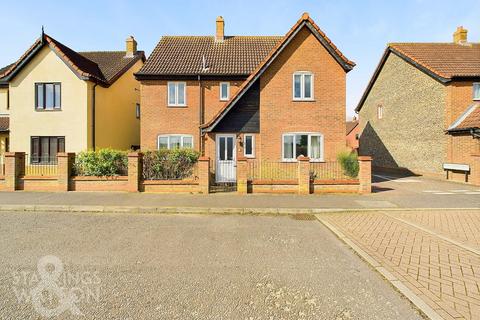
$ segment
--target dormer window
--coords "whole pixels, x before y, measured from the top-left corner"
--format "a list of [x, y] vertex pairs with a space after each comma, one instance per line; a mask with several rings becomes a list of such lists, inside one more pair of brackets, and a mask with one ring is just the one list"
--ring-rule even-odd
[[480, 83], [473, 83], [473, 100], [479, 101], [480, 99]]
[[293, 75], [293, 100], [298, 101], [310, 101], [314, 99], [313, 94], [313, 88], [314, 90], [313, 81], [313, 73], [305, 71], [295, 72]]

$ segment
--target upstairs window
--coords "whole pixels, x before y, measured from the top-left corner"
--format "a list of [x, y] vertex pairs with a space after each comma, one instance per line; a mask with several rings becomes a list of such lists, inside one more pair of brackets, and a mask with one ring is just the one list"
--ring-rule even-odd
[[293, 76], [293, 100], [300, 101], [306, 101], [313, 100], [313, 74], [310, 72], [295, 72]]
[[158, 138], [158, 149], [172, 149], [189, 148], [193, 148], [193, 136], [189, 135], [186, 135], [175, 134], [171, 135], [160, 135]]
[[230, 83], [228, 82], [220, 82], [220, 100], [223, 101], [228, 101], [230, 97]]
[[480, 83], [473, 83], [473, 100], [478, 100], [476, 101], [480, 100]]
[[383, 117], [384, 109], [383, 104], [382, 106], [381, 104], [377, 106], [377, 117], [378, 119], [382, 119]]
[[137, 103], [136, 106], [135, 111], [136, 119], [140, 119], [140, 104]]
[[35, 108], [38, 110], [56, 110], [61, 109], [61, 83], [35, 83]]
[[168, 106], [177, 107], [185, 107], [186, 105], [186, 83], [184, 82], [168, 82]]

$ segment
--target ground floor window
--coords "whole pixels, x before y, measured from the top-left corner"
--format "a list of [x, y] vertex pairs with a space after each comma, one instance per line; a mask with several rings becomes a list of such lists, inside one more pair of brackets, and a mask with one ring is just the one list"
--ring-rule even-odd
[[189, 148], [193, 148], [193, 136], [191, 135], [172, 134], [170, 135], [160, 135], [158, 138], [158, 149], [170, 149]]
[[65, 152], [65, 137], [41, 136], [32, 136], [31, 139], [31, 149], [30, 162], [35, 163], [40, 163], [38, 162], [47, 163], [56, 162], [57, 153], [61, 152]]
[[302, 156], [308, 156], [311, 160], [316, 161], [323, 161], [323, 135], [319, 133], [287, 133], [282, 136], [282, 144], [283, 148], [282, 153], [282, 161], [296, 161], [297, 157]]
[[247, 157], [251, 158], [255, 157], [255, 136], [252, 134], [245, 134], [244, 137], [244, 156]]

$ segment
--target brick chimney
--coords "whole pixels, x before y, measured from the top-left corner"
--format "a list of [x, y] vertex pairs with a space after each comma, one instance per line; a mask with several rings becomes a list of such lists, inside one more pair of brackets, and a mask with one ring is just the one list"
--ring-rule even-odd
[[218, 16], [216, 20], [216, 33], [215, 40], [219, 42], [225, 41], [224, 40], [225, 37], [224, 32], [224, 28], [225, 24], [224, 20], [222, 16]]
[[464, 29], [463, 26], [459, 26], [453, 35], [453, 41], [454, 43], [463, 45], [468, 43], [467, 38], [467, 36], [468, 30]]
[[133, 36], [129, 36], [126, 40], [126, 57], [129, 58], [133, 57], [136, 54], [137, 50], [137, 43]]

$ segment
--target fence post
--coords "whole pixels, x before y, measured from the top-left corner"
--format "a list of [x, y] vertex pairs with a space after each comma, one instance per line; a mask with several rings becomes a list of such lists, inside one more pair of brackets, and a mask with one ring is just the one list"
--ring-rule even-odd
[[205, 156], [203, 156], [199, 158], [198, 163], [198, 168], [199, 186], [200, 192], [204, 194], [209, 194], [210, 180], [210, 158]]
[[298, 178], [297, 176], [298, 182], [298, 194], [305, 195], [311, 194], [310, 193], [310, 158], [308, 157], [300, 156], [297, 158], [298, 164], [297, 162], [298, 168], [297, 172]]
[[371, 182], [372, 178], [371, 173], [371, 167], [372, 157], [368, 156], [360, 156], [358, 157], [359, 165], [359, 193], [363, 194], [367, 194], [371, 193]]
[[128, 154], [128, 181], [127, 192], [138, 192], [140, 185], [140, 181], [142, 174], [142, 166], [143, 154], [139, 152], [132, 152]]
[[237, 193], [242, 195], [248, 193], [248, 165], [247, 158], [243, 157], [239, 157], [237, 160]]
[[469, 182], [474, 185], [479, 186], [480, 186], [480, 153], [476, 154], [471, 154], [472, 162], [471, 161], [470, 173], [470, 177]]
[[58, 187], [59, 191], [69, 191], [69, 184], [70, 178], [72, 174], [73, 165], [75, 157], [75, 153], [62, 153], [57, 153], [57, 171]]
[[4, 154], [5, 158], [5, 177], [6, 187], [7, 191], [14, 191], [18, 189], [18, 184], [20, 176], [24, 175], [25, 171], [25, 152], [8, 152]]

